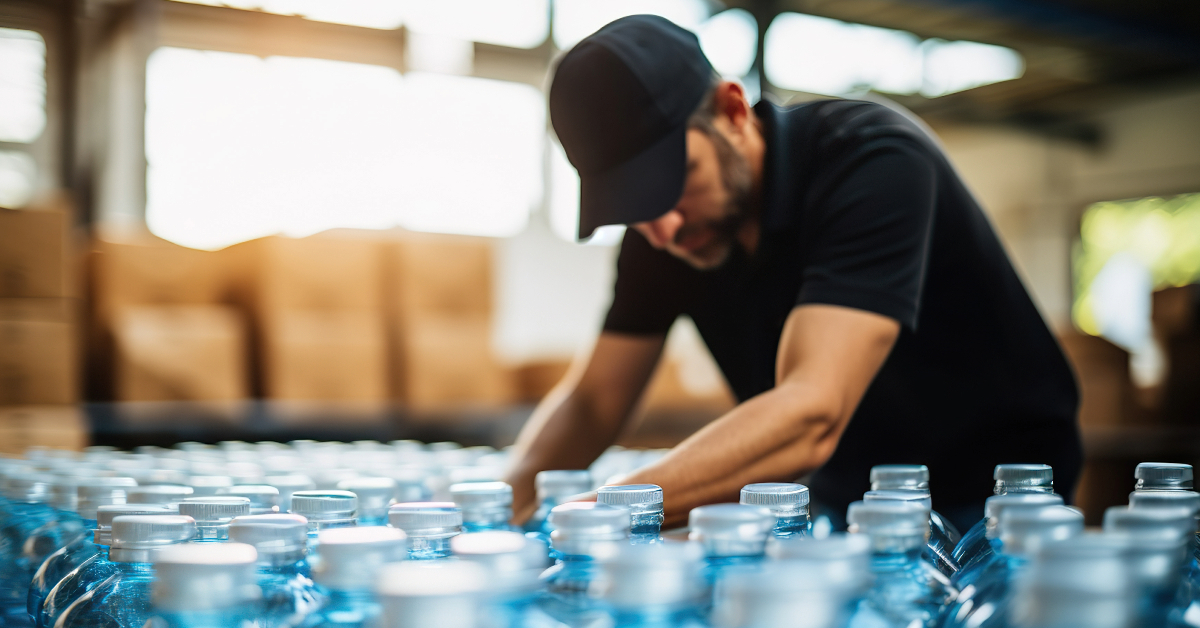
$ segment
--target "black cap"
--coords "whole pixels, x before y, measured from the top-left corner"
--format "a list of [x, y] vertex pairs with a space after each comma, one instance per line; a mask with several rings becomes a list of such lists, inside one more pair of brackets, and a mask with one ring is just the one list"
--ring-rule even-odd
[[587, 238], [600, 226], [654, 220], [672, 208], [681, 196], [686, 175], [686, 123], [712, 84], [713, 71], [694, 34], [659, 16], [635, 15], [614, 21], [580, 42], [560, 60], [550, 89], [549, 104], [552, 124], [571, 164], [579, 171], [581, 186], [579, 239]]

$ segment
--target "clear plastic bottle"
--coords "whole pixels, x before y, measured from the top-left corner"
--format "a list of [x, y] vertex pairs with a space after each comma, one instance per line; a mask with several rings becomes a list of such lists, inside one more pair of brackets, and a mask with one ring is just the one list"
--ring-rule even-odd
[[316, 482], [308, 476], [301, 474], [286, 474], [282, 475], [269, 475], [264, 478], [265, 483], [279, 490], [279, 512], [291, 512], [291, 497], [294, 492], [316, 490]]
[[524, 531], [537, 534], [544, 540], [549, 542], [551, 530], [548, 519], [552, 509], [569, 497], [590, 491], [593, 487], [593, 481], [589, 470], [550, 470], [539, 472], [535, 478], [536, 493], [539, 506], [534, 514], [524, 526]]
[[1135, 470], [1135, 491], [1158, 490], [1193, 490], [1193, 469], [1191, 465], [1176, 463], [1143, 462], [1138, 464]]
[[631, 516], [630, 542], [636, 545], [662, 542], [661, 527], [664, 521], [663, 492], [661, 487], [651, 484], [603, 486], [597, 490], [597, 502], [629, 509]]
[[[1190, 602], [1196, 604], [1195, 616], [1200, 617], [1200, 493], [1183, 490], [1145, 490], [1132, 492], [1129, 497], [1130, 509], [1156, 509], [1163, 508], [1170, 509], [1183, 508], [1193, 513], [1196, 517], [1196, 532], [1190, 539], [1191, 557], [1186, 561], [1184, 589], [1180, 594]], [[1200, 618], [1195, 623], [1200, 626]]]
[[280, 498], [279, 490], [272, 486], [264, 484], [240, 484], [220, 491], [218, 496], [229, 496], [244, 497], [248, 499], [250, 504], [250, 515], [276, 514], [280, 512], [279, 504]]
[[997, 528], [999, 551], [988, 559], [959, 574], [954, 583], [959, 592], [953, 603], [945, 610], [942, 628], [1002, 628], [1007, 626], [1007, 610], [1014, 580], [1025, 570], [1033, 554], [1046, 544], [1065, 540], [1082, 534], [1084, 527], [1083, 515], [1079, 511], [1063, 506], [1033, 506], [1006, 508], [999, 517]]
[[497, 481], [487, 482], [468, 482], [453, 484], [448, 488], [452, 500], [462, 511], [464, 532], [502, 531], [513, 530], [509, 520], [513, 517], [512, 504], [512, 487], [506, 483]]
[[193, 475], [188, 478], [188, 486], [193, 489], [192, 497], [204, 497], [217, 496], [223, 489], [227, 489], [237, 484], [232, 477], [225, 475]]
[[56, 478], [45, 474], [15, 473], [6, 477], [5, 494], [8, 500], [8, 513], [0, 525], [0, 618], [5, 626], [29, 626], [31, 622], [28, 612], [28, 593], [32, 577], [38, 566], [23, 552], [27, 540], [40, 528], [57, 521], [58, 514], [51, 504], [51, 487]]
[[699, 546], [690, 543], [660, 543], [623, 546], [613, 558], [601, 563], [601, 576], [595, 588], [610, 616], [608, 625], [618, 628], [700, 628], [704, 627], [703, 606], [705, 587], [701, 573], [703, 552]]
[[[924, 465], [876, 465], [870, 471], [871, 491], [886, 491], [890, 490], [931, 492], [928, 467]], [[961, 538], [961, 534], [953, 524], [931, 508], [930, 522], [931, 530], [927, 556], [945, 575], [951, 576], [958, 570], [959, 566], [952, 556], [953, 550]]]
[[181, 545], [162, 549], [153, 556], [155, 579], [151, 588], [152, 616], [147, 625], [153, 628], [239, 628], [260, 615], [259, 594], [255, 573], [256, 552], [253, 546], [239, 543], [225, 543], [218, 546]]
[[[985, 516], [962, 536], [952, 553], [952, 557], [962, 570], [974, 563], [985, 558], [992, 551], [988, 533], [989, 526], [995, 527], [995, 520], [989, 512], [989, 504], [995, 504], [1000, 508], [1003, 500], [996, 501], [995, 496], [1008, 495], [1053, 495], [1053, 469], [1047, 465], [1037, 464], [1003, 464], [996, 467], [994, 473], [995, 480], [994, 497], [988, 499], [985, 505]], [[1058, 500], [1048, 505], [1062, 505], [1061, 496], [1055, 496]]]
[[1184, 580], [1186, 563], [1189, 558], [1190, 543], [1195, 531], [1195, 513], [1186, 508], [1144, 508], [1112, 507], [1106, 510], [1104, 520], [1104, 533], [1125, 536], [1129, 542], [1129, 570], [1135, 585], [1140, 590], [1139, 614], [1143, 626], [1165, 626], [1173, 612], [1181, 620], [1185, 615], [1186, 607], [1178, 597]]
[[229, 539], [229, 525], [235, 517], [250, 515], [250, 502], [248, 498], [236, 496], [190, 497], [179, 503], [179, 514], [194, 518], [196, 524], [197, 532], [194, 542], [223, 542]]
[[150, 616], [150, 589], [154, 574], [151, 559], [155, 550], [190, 540], [195, 534], [195, 523], [190, 517], [178, 515], [138, 515], [114, 517], [112, 528], [112, 545], [109, 556], [115, 567], [113, 573], [91, 589], [83, 593], [63, 611], [54, 624], [55, 628], [143, 628]]
[[598, 577], [600, 562], [616, 554], [620, 547], [627, 544], [630, 527], [630, 515], [628, 510], [595, 502], [574, 502], [560, 505], [551, 510], [548, 522], [552, 529], [551, 542], [557, 560], [555, 565], [546, 570], [541, 577], [545, 591], [539, 604], [546, 614], [567, 626], [581, 626], [588, 625], [603, 616], [603, 611], [587, 593]]
[[[313, 575], [323, 599], [319, 610], [307, 616], [302, 625], [306, 628], [368, 628], [378, 620], [380, 607], [373, 591], [376, 577], [383, 565], [405, 559], [406, 552], [405, 534], [399, 530], [384, 526], [357, 527], [326, 529], [319, 533], [320, 558], [313, 567]], [[298, 496], [293, 495], [294, 507]]]
[[177, 508], [179, 502], [194, 495], [193, 488], [186, 486], [163, 484], [159, 485], [141, 485], [127, 489], [126, 503], [137, 504], [157, 504]]
[[496, 628], [531, 628], [547, 625], [549, 621], [545, 614], [535, 605], [542, 572], [549, 566], [548, 547], [539, 540], [514, 531], [491, 530], [481, 532], [461, 534], [451, 539], [451, 546], [455, 557], [460, 560], [473, 562], [485, 568], [492, 583], [489, 594], [483, 602], [483, 611], [489, 619], [489, 624]]
[[1127, 543], [1122, 539], [1102, 534], [1085, 533], [1070, 539], [1047, 545], [1035, 554], [1026, 571], [1017, 578], [1015, 589], [1009, 604], [1010, 624], [1022, 628], [1138, 628], [1138, 598], [1127, 560]]
[[381, 628], [478, 628], [489, 625], [480, 618], [481, 601], [489, 587], [487, 570], [481, 566], [467, 561], [433, 561], [407, 562], [386, 565], [382, 570], [375, 589], [383, 610], [381, 617]]
[[703, 506], [692, 509], [689, 514], [689, 540], [697, 543], [704, 549], [705, 557], [704, 579], [711, 587], [733, 574], [757, 571], [765, 556], [765, 546], [775, 524], [775, 517], [767, 507], [728, 503]]
[[448, 558], [451, 554], [450, 542], [452, 538], [462, 533], [462, 511], [452, 502], [407, 502], [393, 505], [389, 510], [388, 517], [390, 526], [404, 531], [407, 538], [408, 556], [409, 560], [436, 560]]
[[347, 491], [327, 490], [295, 491], [291, 497], [291, 506], [290, 513], [300, 515], [308, 520], [308, 549], [311, 555], [316, 552], [319, 544], [318, 534], [322, 530], [356, 526], [357, 500], [356, 494]]
[[780, 539], [807, 536], [811, 530], [809, 515], [810, 492], [807, 486], [794, 483], [756, 483], [746, 485], [740, 490], [740, 504], [768, 507], [777, 519], [772, 531], [774, 537]]
[[770, 544], [768, 552], [773, 560], [764, 564], [761, 572], [731, 575], [717, 590], [712, 617], [715, 628], [845, 628], [854, 607], [861, 599], [871, 582], [870, 566], [870, 541], [866, 536], [835, 533], [824, 539], [798, 537]]
[[394, 501], [396, 490], [396, 482], [392, 478], [384, 477], [358, 477], [338, 481], [337, 489], [353, 492], [358, 497], [358, 519], [357, 524], [361, 526], [383, 526], [388, 524], [388, 509]]
[[289, 514], [268, 514], [237, 517], [229, 526], [230, 541], [254, 546], [257, 551], [257, 581], [262, 593], [261, 614], [257, 622], [258, 628], [283, 628], [298, 625], [302, 619], [319, 608], [321, 598], [311, 577], [310, 567], [306, 559], [307, 521], [302, 516]]
[[879, 625], [900, 628], [920, 627], [933, 628], [942, 610], [957, 594], [946, 577], [922, 556], [929, 531], [929, 510], [918, 503], [899, 501], [863, 501], [851, 503], [847, 513], [850, 532], [868, 535], [872, 546], [871, 569], [875, 581], [853, 616], [849, 626], [856, 628]]

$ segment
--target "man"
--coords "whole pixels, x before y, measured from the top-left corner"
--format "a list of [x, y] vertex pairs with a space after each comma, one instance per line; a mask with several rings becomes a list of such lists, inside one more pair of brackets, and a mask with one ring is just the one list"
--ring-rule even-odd
[[580, 238], [609, 223], [630, 225], [620, 249], [614, 299], [594, 349], [539, 406], [518, 439], [512, 476], [518, 519], [533, 509], [532, 478], [539, 470], [584, 468], [617, 439], [660, 357], [668, 329], [679, 315], [691, 316], [739, 401], [738, 406], [685, 440], [661, 460], [628, 476], [623, 483], [655, 483], [664, 488], [667, 525], [683, 524], [691, 507], [734, 500], [745, 483], [794, 480], [807, 475], [814, 499], [838, 515], [867, 488], [869, 467], [884, 463], [921, 463], [930, 466], [937, 509], [963, 529], [981, 517], [995, 463], [1036, 462], [1054, 465], [1059, 492], [1070, 494], [1081, 464], [1075, 382], [1060, 349], [1031, 301], [981, 210], [934, 142], [913, 122], [883, 105], [831, 99], [784, 109], [763, 101], [752, 108], [738, 84], [716, 80], [693, 35], [661, 18], [635, 15], [609, 24], [563, 56], [548, 96], [553, 126], [581, 180]]

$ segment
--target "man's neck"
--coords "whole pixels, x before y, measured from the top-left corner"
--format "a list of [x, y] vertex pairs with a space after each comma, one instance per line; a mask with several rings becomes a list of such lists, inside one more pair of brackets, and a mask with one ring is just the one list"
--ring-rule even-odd
[[760, 240], [761, 228], [763, 173], [766, 148], [761, 121], [751, 108], [750, 115], [746, 121], [747, 128], [747, 140], [743, 154], [750, 168], [752, 182], [750, 204], [751, 214], [738, 231], [737, 240], [746, 252], [752, 255], [756, 252]]

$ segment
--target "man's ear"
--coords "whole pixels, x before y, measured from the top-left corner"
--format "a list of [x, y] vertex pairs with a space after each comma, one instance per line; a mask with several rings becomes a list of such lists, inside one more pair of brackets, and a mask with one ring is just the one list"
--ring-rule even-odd
[[714, 93], [716, 104], [718, 122], [727, 121], [731, 128], [722, 130], [740, 135], [744, 128], [750, 118], [751, 109], [742, 86], [736, 82], [728, 81], [722, 81], [716, 87]]

